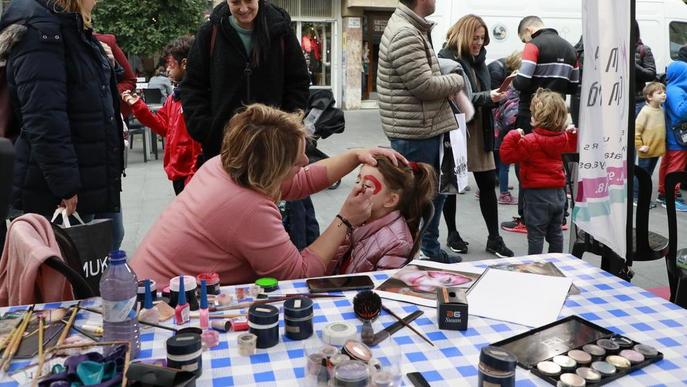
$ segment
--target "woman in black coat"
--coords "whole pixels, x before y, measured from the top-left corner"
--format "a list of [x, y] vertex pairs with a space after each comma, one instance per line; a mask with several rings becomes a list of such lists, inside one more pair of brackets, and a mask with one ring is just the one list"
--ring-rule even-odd
[[213, 11], [209, 21], [201, 27], [189, 55], [186, 76], [182, 83], [180, 93], [187, 127], [191, 136], [202, 144], [204, 161], [219, 153], [224, 127], [237, 110], [250, 103], [259, 102], [291, 112], [305, 109], [310, 82], [305, 60], [299, 42], [292, 29], [289, 15], [283, 9], [261, 0], [234, 0], [217, 5]]
[[[448, 32], [446, 46], [439, 52], [438, 57], [451, 59], [457, 61], [465, 71], [473, 92], [471, 98], [475, 111], [474, 117], [468, 124], [467, 164], [469, 172], [473, 172], [479, 191], [480, 208], [488, 230], [488, 237], [485, 250], [500, 257], [513, 256], [513, 252], [507, 248], [499, 232], [498, 223], [498, 205], [495, 191], [496, 183], [495, 163], [493, 154], [494, 146], [494, 138], [493, 119], [491, 110], [506, 94], [491, 89], [491, 78], [485, 61], [486, 53], [484, 46], [489, 44], [488, 28], [480, 17], [473, 15], [465, 15]], [[448, 196], [444, 206], [444, 216], [449, 230], [448, 247], [457, 252], [467, 252], [467, 244], [460, 236], [455, 225], [456, 203], [455, 196]]]
[[113, 65], [107, 58], [90, 25], [90, 14], [96, 0], [14, 0], [7, 9], [0, 23], [0, 30], [15, 31], [7, 36], [10, 49], [6, 68], [12, 108], [20, 121], [21, 133], [16, 142], [16, 158], [11, 204], [15, 210], [51, 215], [58, 206], [66, 207], [69, 214], [77, 210], [82, 214], [92, 214], [98, 212], [118, 212], [120, 208], [121, 175], [123, 168], [123, 140], [119, 104]]

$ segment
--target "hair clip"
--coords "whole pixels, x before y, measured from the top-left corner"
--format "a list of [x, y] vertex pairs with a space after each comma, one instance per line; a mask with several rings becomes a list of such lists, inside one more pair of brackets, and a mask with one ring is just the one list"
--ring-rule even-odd
[[410, 161], [409, 160], [408, 165], [414, 172], [416, 172], [420, 169], [419, 168], [416, 162], [412, 161]]

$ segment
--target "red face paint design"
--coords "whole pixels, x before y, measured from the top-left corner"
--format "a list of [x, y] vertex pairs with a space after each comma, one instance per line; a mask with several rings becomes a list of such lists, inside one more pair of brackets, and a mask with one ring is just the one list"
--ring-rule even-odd
[[363, 177], [363, 181], [367, 181], [371, 182], [374, 186], [373, 195], [378, 193], [382, 189], [382, 185], [380, 181], [374, 176], [370, 175], [366, 175]]

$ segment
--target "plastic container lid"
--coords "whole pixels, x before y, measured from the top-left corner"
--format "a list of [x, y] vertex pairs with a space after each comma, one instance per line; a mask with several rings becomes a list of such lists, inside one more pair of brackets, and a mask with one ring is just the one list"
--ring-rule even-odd
[[507, 372], [516, 370], [517, 358], [510, 352], [504, 349], [493, 346], [482, 347], [480, 355], [480, 362], [493, 369]]
[[201, 336], [197, 334], [187, 333], [182, 334], [178, 334], [167, 339], [166, 343], [167, 353], [171, 355], [184, 355], [193, 353], [201, 350], [202, 346]]
[[[184, 280], [184, 288], [186, 292], [196, 289], [197, 287], [196, 279], [192, 276], [185, 275], [183, 276]], [[179, 284], [180, 282], [179, 277], [173, 277], [170, 281], [169, 287], [171, 291], [179, 292]]]
[[211, 273], [204, 273], [198, 274], [197, 279], [198, 282], [201, 282], [202, 280], [206, 280], [208, 285], [213, 285], [219, 283], [220, 279], [219, 274], [215, 272]]
[[307, 297], [290, 298], [284, 302], [284, 312], [285, 318], [302, 318], [310, 316], [312, 313], [313, 307], [313, 303], [311, 299]]
[[266, 305], [252, 305], [249, 309], [248, 314], [248, 318], [250, 322], [261, 325], [267, 325], [276, 323], [279, 319], [279, 309], [272, 305]]
[[278, 283], [277, 279], [270, 277], [262, 277], [264, 278], [259, 278], [255, 283], [255, 284], [264, 289], [266, 290], [264, 291], [269, 291], [274, 290], [278, 288]]

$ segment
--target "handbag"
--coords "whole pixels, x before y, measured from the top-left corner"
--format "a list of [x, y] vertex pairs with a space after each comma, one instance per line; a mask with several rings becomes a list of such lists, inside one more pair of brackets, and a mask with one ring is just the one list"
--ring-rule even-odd
[[687, 122], [683, 122], [673, 126], [672, 130], [673, 130], [677, 143], [682, 146], [687, 146]]
[[[75, 212], [73, 216], [80, 224], [72, 225], [66, 212], [66, 208], [58, 208], [53, 215], [51, 222], [65, 262], [74, 269], [80, 271], [93, 290], [99, 295], [99, 287], [100, 279], [107, 265], [107, 257], [112, 246], [112, 219], [95, 219], [87, 223]], [[63, 222], [61, 226], [54, 223], [61, 215]]]

